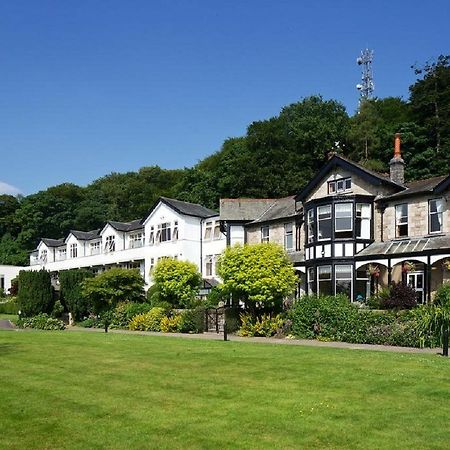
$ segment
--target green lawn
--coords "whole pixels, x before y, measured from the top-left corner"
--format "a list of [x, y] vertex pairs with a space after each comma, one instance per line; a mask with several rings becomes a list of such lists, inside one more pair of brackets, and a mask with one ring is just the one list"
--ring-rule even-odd
[[450, 448], [450, 360], [433, 355], [388, 353], [339, 349], [196, 340], [132, 335], [71, 332], [28, 332], [2, 331], [0, 335], [0, 449], [34, 449], [104, 449], [219, 449], [378, 448]]

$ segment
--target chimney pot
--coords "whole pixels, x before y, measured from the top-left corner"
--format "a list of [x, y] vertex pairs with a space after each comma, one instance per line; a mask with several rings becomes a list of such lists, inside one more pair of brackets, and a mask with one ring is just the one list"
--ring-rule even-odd
[[396, 132], [394, 143], [394, 155], [389, 164], [390, 166], [390, 179], [398, 184], [404, 184], [404, 171], [405, 163], [401, 156], [401, 147], [400, 134]]

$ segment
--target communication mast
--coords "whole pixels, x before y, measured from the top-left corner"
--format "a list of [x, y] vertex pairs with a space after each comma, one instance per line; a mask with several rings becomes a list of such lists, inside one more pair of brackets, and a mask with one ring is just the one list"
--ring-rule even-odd
[[365, 50], [361, 51], [361, 55], [357, 59], [356, 61], [359, 66], [362, 66], [362, 72], [361, 83], [357, 84], [356, 87], [360, 93], [360, 103], [364, 100], [371, 99], [374, 89], [372, 66], [373, 57], [374, 51], [366, 48]]

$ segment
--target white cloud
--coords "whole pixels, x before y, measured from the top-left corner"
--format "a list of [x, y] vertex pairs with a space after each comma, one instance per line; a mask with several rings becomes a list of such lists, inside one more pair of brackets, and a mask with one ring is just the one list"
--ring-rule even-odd
[[0, 194], [5, 194], [12, 195], [17, 196], [15, 195], [21, 194], [21, 190], [18, 188], [14, 186], [8, 184], [4, 182], [0, 181]]

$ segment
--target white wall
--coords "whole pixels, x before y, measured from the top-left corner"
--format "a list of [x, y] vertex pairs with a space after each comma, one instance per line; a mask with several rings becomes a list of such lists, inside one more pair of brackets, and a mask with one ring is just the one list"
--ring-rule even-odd
[[18, 275], [20, 271], [26, 269], [23, 267], [18, 266], [0, 265], [0, 278], [3, 278], [4, 282], [4, 287], [5, 293], [9, 293], [9, 289], [11, 288], [11, 280], [18, 276]]

